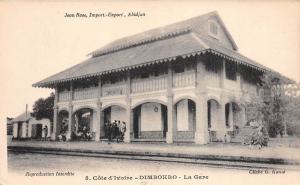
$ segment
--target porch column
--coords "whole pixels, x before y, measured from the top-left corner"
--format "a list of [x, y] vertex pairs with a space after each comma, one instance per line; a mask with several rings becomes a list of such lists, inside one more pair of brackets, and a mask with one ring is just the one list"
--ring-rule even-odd
[[225, 85], [224, 82], [225, 84], [226, 74], [225, 63], [225, 59], [223, 59], [222, 62], [222, 69], [220, 75], [220, 88], [223, 89]]
[[101, 125], [103, 124], [102, 121], [103, 121], [102, 116], [102, 104], [101, 100], [102, 94], [102, 81], [100, 77], [99, 76], [98, 83], [98, 88], [97, 105], [97, 110], [96, 114], [97, 120], [95, 137], [95, 141], [100, 141], [101, 133]]
[[73, 114], [73, 106], [72, 102], [74, 98], [73, 82], [70, 82], [70, 94], [69, 109], [68, 126], [68, 131], [66, 137], [67, 141], [71, 140], [72, 129], [72, 125], [73, 119], [72, 120]]
[[51, 135], [51, 140], [56, 140], [57, 134], [57, 130], [58, 114], [58, 105], [57, 107], [58, 99], [58, 89], [59, 88], [55, 87], [54, 105], [53, 110], [53, 129]]
[[241, 123], [238, 125], [241, 127], [245, 126], [247, 121], [246, 114], [246, 110], [244, 106], [239, 106], [241, 107], [240, 114], [241, 115], [240, 118]]
[[219, 112], [218, 110], [219, 118], [218, 129], [216, 134], [217, 134], [216, 136], [218, 140], [223, 141], [224, 141], [224, 139], [226, 132], [226, 121], [225, 108], [226, 102], [221, 98], [220, 102], [219, 103]]
[[133, 115], [131, 108], [131, 100], [130, 96], [131, 92], [131, 81], [130, 72], [128, 69], [126, 76], [126, 101], [127, 105], [126, 110], [126, 129], [124, 137], [124, 142], [129, 143], [130, 143], [131, 139], [132, 129]]
[[132, 112], [131, 107], [130, 103], [131, 103], [130, 99], [128, 100], [127, 101], [126, 116], [126, 129], [124, 137], [124, 142], [129, 143], [130, 143], [131, 139], [132, 127], [133, 110]]
[[176, 120], [175, 117], [175, 112], [173, 104], [173, 95], [169, 95], [167, 98], [167, 113], [168, 127], [166, 142], [169, 143], [173, 143], [174, 139], [175, 132], [176, 128], [175, 121]]
[[208, 119], [207, 101], [207, 97], [206, 93], [200, 93], [202, 94], [197, 94], [196, 103], [196, 126], [195, 139], [195, 143], [198, 144], [206, 144], [209, 142], [208, 131]]
[[73, 110], [73, 105], [71, 104], [69, 104], [69, 110], [68, 125], [68, 131], [66, 137], [66, 138], [69, 142], [71, 140], [72, 126], [73, 118], [72, 120]]
[[95, 137], [95, 141], [100, 141], [100, 137], [102, 121], [101, 116], [102, 118], [101, 114], [102, 116], [102, 103], [99, 101], [98, 100], [97, 107], [97, 113], [96, 111], [97, 116], [96, 114], [97, 120], [96, 128], [95, 131], [96, 129]]
[[58, 115], [58, 106], [55, 105], [53, 109], [53, 130], [51, 136], [51, 140], [56, 140], [57, 134], [57, 129]]
[[204, 60], [203, 62], [201, 57], [198, 57], [196, 63], [196, 91], [195, 89], [196, 95], [196, 124], [195, 139], [195, 143], [198, 144], [206, 144], [209, 142], [208, 125], [207, 95], [206, 80], [205, 81], [206, 71], [205, 63]]
[[174, 115], [173, 98], [173, 94], [172, 90], [173, 84], [173, 77], [172, 64], [170, 63], [168, 63], [168, 70], [167, 87], [167, 110], [168, 130], [166, 136], [166, 142], [169, 143], [173, 143], [174, 137], [174, 128], [175, 130], [174, 123]]

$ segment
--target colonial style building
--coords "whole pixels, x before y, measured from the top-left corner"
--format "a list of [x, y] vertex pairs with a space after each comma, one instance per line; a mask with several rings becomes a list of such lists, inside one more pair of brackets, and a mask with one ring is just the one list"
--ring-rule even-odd
[[260, 91], [257, 85], [260, 76], [265, 72], [271, 70], [239, 53], [237, 46], [217, 12], [212, 12], [207, 14], [117, 40], [89, 54], [90, 58], [83, 62], [34, 84], [35, 87], [55, 88], [54, 122], [53, 126], [52, 139], [56, 139], [60, 133], [67, 133], [67, 139], [72, 140], [72, 136], [81, 130], [84, 126], [93, 133], [95, 142], [106, 138], [105, 123], [119, 120], [126, 123], [127, 130], [125, 134], [125, 142], [140, 141], [158, 141], [170, 143], [177, 142], [192, 142], [200, 144], [205, 144], [212, 141], [229, 141], [245, 125], [247, 120], [243, 103], [250, 100], [252, 96], [257, 96]]

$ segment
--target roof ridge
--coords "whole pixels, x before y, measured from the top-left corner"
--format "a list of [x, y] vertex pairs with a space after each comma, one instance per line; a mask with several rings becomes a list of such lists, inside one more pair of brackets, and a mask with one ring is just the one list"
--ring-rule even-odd
[[128, 48], [146, 44], [161, 40], [167, 39], [178, 36], [184, 34], [189, 33], [192, 29], [189, 26], [176, 30], [161, 34], [162, 35], [156, 35], [149, 38], [139, 40], [135, 42], [130, 43], [123, 45], [110, 48], [106, 50], [95, 51], [88, 54], [89, 55], [93, 56], [91, 57], [96, 57], [114, 52], [116, 52], [124, 49], [128, 49]]
[[[157, 37], [157, 35], [164, 34], [172, 33], [185, 28], [188, 28], [192, 30], [193, 24], [192, 26], [193, 21], [201, 19], [204, 19], [212, 15], [216, 15], [219, 16], [217, 11], [213, 11], [197, 16], [193, 17], [180, 21], [175, 22], [170, 24], [158, 27], [156, 27], [152, 29], [146, 30], [142, 32], [127, 36], [115, 40], [103, 46], [103, 47], [93, 51], [87, 54], [87, 56], [91, 56], [93, 57], [98, 56], [123, 49], [131, 47], [136, 42], [140, 42], [143, 40], [151, 40], [152, 37]], [[126, 45], [127, 47], [120, 45], [122, 42], [126, 42], [126, 40], [134, 40], [132, 39], [136, 39], [138, 40], [130, 44]], [[143, 39], [134, 38], [142, 35], [147, 36], [148, 33], [150, 37], [151, 38]], [[157, 32], [162, 32], [167, 29], [170, 29], [170, 30], [164, 33], [154, 33]], [[181, 28], [178, 29], [176, 28], [171, 29], [171, 28], [176, 26]], [[151, 34], [155, 34], [153, 35], [151, 37]]]

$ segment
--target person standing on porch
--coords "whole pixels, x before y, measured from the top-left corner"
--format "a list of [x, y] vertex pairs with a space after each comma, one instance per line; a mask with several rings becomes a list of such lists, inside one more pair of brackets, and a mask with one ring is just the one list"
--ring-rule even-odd
[[120, 126], [120, 130], [121, 140], [122, 142], [124, 140], [124, 136], [126, 131], [126, 122], [125, 124], [124, 120]]
[[47, 125], [45, 125], [44, 130], [44, 140], [47, 141], [48, 132], [48, 128]]

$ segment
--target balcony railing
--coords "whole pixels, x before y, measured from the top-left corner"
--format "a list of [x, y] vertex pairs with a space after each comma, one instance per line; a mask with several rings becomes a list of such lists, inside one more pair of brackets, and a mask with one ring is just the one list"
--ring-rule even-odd
[[154, 91], [163, 90], [167, 88], [167, 77], [165, 76], [160, 76], [162, 77], [157, 77], [146, 79], [142, 79], [132, 80], [131, 87], [131, 91], [132, 93], [145, 92]]
[[64, 92], [59, 92], [58, 95], [58, 101], [60, 102], [69, 101], [71, 97], [71, 95], [70, 91], [62, 91]]
[[176, 88], [180, 87], [195, 86], [195, 72], [193, 71], [189, 71], [191, 72], [186, 72], [182, 73], [174, 74], [173, 79], [173, 87]]
[[206, 81], [208, 87], [220, 87], [220, 77], [218, 73], [211, 72], [207, 72], [205, 77]]
[[89, 87], [91, 88], [75, 89], [74, 92], [74, 100], [89, 99], [97, 98], [98, 94], [98, 88], [96, 87]]
[[120, 83], [122, 84], [104, 84], [102, 87], [102, 96], [109, 96], [118, 95], [122, 95], [126, 94], [126, 84], [124, 83]]

